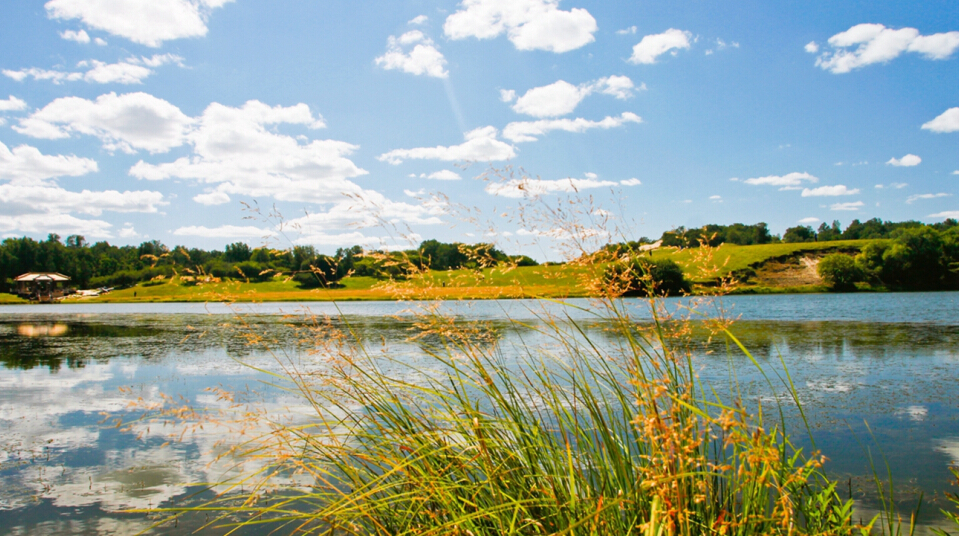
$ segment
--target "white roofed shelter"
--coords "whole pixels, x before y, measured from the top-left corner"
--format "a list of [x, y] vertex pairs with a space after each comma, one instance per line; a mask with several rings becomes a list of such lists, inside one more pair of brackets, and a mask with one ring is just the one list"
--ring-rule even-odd
[[32, 301], [47, 302], [51, 302], [56, 298], [62, 297], [64, 293], [63, 283], [69, 282], [71, 278], [62, 274], [56, 273], [26, 273], [14, 279], [17, 285], [17, 294]]

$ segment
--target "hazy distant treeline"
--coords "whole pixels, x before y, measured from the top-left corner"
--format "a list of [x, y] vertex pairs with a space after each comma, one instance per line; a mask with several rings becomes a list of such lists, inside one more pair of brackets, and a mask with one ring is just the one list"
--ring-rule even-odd
[[228, 245], [222, 250], [206, 250], [181, 246], [169, 247], [156, 240], [144, 242], [138, 246], [114, 246], [105, 241], [89, 244], [83, 236], [73, 235], [64, 239], [51, 233], [45, 241], [38, 241], [31, 238], [9, 238], [0, 243], [0, 287], [9, 287], [14, 277], [29, 272], [59, 272], [72, 278], [71, 285], [83, 288], [127, 286], [140, 282], [177, 275], [201, 279], [207, 277], [261, 281], [269, 280], [279, 274], [287, 274], [306, 287], [332, 284], [349, 274], [376, 277], [402, 277], [410, 266], [443, 270], [475, 267], [509, 261], [521, 265], [535, 265], [536, 261], [524, 256], [510, 256], [487, 244], [468, 245], [427, 240], [418, 248], [402, 252], [366, 252], [359, 246], [338, 249], [334, 255], [319, 254], [313, 246], [297, 246], [289, 249], [253, 248], [241, 241]]
[[[816, 229], [811, 226], [799, 226], [787, 228], [782, 236], [771, 234], [766, 223], [761, 222], [751, 225], [736, 223], [729, 225], [710, 224], [700, 228], [686, 228], [681, 226], [673, 230], [664, 232], [660, 238], [663, 247], [698, 247], [704, 243], [713, 247], [726, 243], [741, 245], [753, 245], [785, 242], [790, 243], [834, 241], [839, 240], [882, 239], [895, 238], [903, 229], [918, 228], [927, 226], [939, 230], [946, 230], [959, 225], [956, 219], [947, 219], [941, 223], [929, 225], [916, 221], [892, 222], [884, 221], [878, 218], [873, 218], [865, 222], [855, 219], [843, 230], [839, 221], [833, 221], [831, 225], [824, 222]], [[634, 247], [654, 243], [652, 239], [644, 237], [638, 240], [619, 244], [612, 244], [609, 248]]]

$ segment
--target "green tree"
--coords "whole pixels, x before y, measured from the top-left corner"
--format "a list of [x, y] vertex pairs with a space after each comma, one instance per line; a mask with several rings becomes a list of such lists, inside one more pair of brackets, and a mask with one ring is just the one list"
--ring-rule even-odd
[[816, 233], [811, 226], [797, 226], [795, 227], [787, 228], [782, 238], [783, 242], [791, 243], [816, 242]]
[[629, 261], [611, 263], [606, 269], [604, 274], [607, 284], [621, 292], [625, 296], [646, 296], [650, 294], [670, 296], [685, 294], [691, 291], [690, 283], [686, 279], [680, 266], [670, 259], [662, 259], [654, 260], [643, 257], [637, 257]]
[[859, 282], [863, 280], [863, 271], [857, 264], [853, 257], [842, 253], [835, 253], [826, 256], [817, 264], [817, 272], [822, 279], [835, 291], [848, 291], [855, 290], [855, 283]]

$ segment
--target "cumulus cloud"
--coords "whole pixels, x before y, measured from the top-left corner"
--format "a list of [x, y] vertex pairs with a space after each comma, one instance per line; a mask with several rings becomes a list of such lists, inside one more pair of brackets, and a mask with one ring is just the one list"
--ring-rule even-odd
[[516, 94], [515, 90], [508, 90], [503, 89], [499, 90], [500, 94], [500, 98], [501, 102], [509, 103], [514, 101], [516, 98]]
[[425, 178], [436, 180], [443, 180], [448, 181], [457, 180], [461, 180], [462, 177], [458, 174], [452, 171], [444, 169], [430, 174]]
[[0, 226], [0, 230], [30, 233], [57, 232], [78, 233], [96, 237], [109, 237], [110, 224], [99, 220], [84, 220], [72, 215], [100, 216], [104, 211], [156, 213], [159, 207], [166, 204], [161, 193], [149, 191], [68, 191], [53, 180], [60, 177], [77, 177], [98, 171], [98, 164], [93, 160], [72, 156], [42, 154], [37, 148], [23, 145], [10, 149], [0, 141]]
[[385, 54], [375, 59], [376, 64], [387, 70], [397, 69], [415, 75], [425, 75], [438, 78], [448, 78], [448, 72], [445, 67], [447, 62], [444, 56], [435, 46], [433, 41], [418, 30], [413, 30], [402, 35], [398, 38], [392, 35], [388, 39], [387, 50]]
[[16, 71], [10, 70], [3, 70], [4, 75], [19, 82], [29, 77], [35, 80], [48, 80], [56, 84], [61, 84], [65, 82], [80, 81], [103, 84], [113, 83], [126, 84], [140, 84], [146, 78], [155, 73], [150, 67], [158, 67], [171, 62], [182, 66], [183, 58], [173, 54], [164, 54], [140, 58], [132, 57], [110, 64], [96, 60], [82, 61], [77, 64], [77, 68], [85, 68], [86, 72], [73, 72], [31, 68]]
[[[631, 79], [625, 76], [611, 76], [576, 86], [565, 81], [561, 80], [548, 85], [530, 89], [522, 96], [518, 98], [512, 108], [516, 112], [537, 117], [554, 117], [568, 114], [572, 112], [584, 98], [595, 92], [611, 95], [619, 99], [624, 100], [633, 96], [634, 85]], [[501, 101], [510, 102], [515, 96], [515, 92], [511, 91], [507, 93], [501, 92]]]
[[576, 107], [590, 92], [585, 88], [576, 86], [562, 80], [560, 80], [552, 84], [528, 90], [523, 96], [518, 98], [513, 107], [514, 111], [536, 117], [548, 117], [564, 115], [573, 111]]
[[949, 133], [959, 131], [959, 107], [955, 107], [949, 109], [934, 119], [922, 125], [922, 129], [929, 130], [938, 133]]
[[64, 20], [79, 20], [86, 25], [149, 47], [159, 47], [165, 41], [205, 36], [208, 30], [206, 22], [211, 11], [233, 0], [51, 0], [44, 5], [50, 18]]
[[[752, 185], [765, 185], [778, 186], [795, 189], [801, 186], [804, 181], [813, 183], [817, 183], [819, 179], [807, 173], [794, 172], [783, 176], [769, 176], [745, 179], [743, 182]], [[740, 180], [734, 178], [733, 181]]]
[[36, 148], [25, 145], [18, 146], [11, 150], [0, 141], [0, 180], [7, 180], [19, 184], [33, 183], [59, 177], [70, 176], [75, 177], [98, 171], [98, 164], [93, 160], [76, 156], [52, 155], [44, 155]]
[[557, 180], [546, 180], [525, 178], [511, 180], [503, 182], [494, 182], [487, 185], [485, 191], [496, 196], [511, 198], [535, 197], [552, 193], [565, 193], [597, 188], [618, 186], [619, 182], [603, 181], [592, 178], [581, 179], [569, 178]]
[[5, 111], [18, 111], [23, 110], [27, 108], [26, 102], [11, 95], [5, 100], [0, 100], [0, 112]]
[[416, 17], [415, 17], [409, 21], [408, 20], [408, 24], [413, 25], [420, 25], [425, 24], [428, 20], [428, 16], [424, 15], [420, 15]]
[[935, 214], [931, 214], [927, 217], [934, 218], [938, 218], [949, 219], [947, 218], [955, 219], [959, 219], [959, 211], [943, 211]]
[[635, 178], [631, 178], [624, 180], [620, 181], [620, 184], [624, 186], [638, 186], [642, 184], [642, 183], [639, 179]]
[[638, 30], [637, 26], [632, 26], [627, 28], [615, 31], [617, 35], [631, 35], [636, 34]]
[[642, 119], [637, 115], [630, 112], [625, 112], [617, 117], [609, 116], [599, 121], [592, 121], [581, 118], [571, 119], [551, 119], [528, 122], [516, 122], [510, 123], [503, 129], [503, 137], [514, 142], [529, 142], [536, 141], [538, 136], [543, 136], [552, 131], [558, 130], [576, 133], [580, 133], [593, 129], [607, 129], [619, 127], [629, 123], [642, 123]]
[[802, 192], [802, 197], [814, 197], [831, 196], [854, 195], [860, 193], [860, 189], [850, 189], [843, 185], [836, 185], [832, 186], [823, 186], [811, 189], [806, 187]]
[[835, 74], [842, 74], [871, 64], [888, 62], [907, 52], [918, 53], [927, 59], [940, 60], [948, 58], [959, 46], [959, 32], [955, 31], [924, 36], [915, 28], [890, 29], [881, 24], [860, 24], [829, 38], [828, 43], [832, 48], [817, 58], [816, 65]]
[[449, 161], [501, 161], [510, 159], [516, 155], [515, 148], [511, 145], [497, 139], [498, 135], [497, 129], [491, 126], [476, 129], [465, 134], [466, 141], [459, 145], [416, 148], [412, 149], [398, 149], [379, 155], [377, 159], [395, 165], [401, 164], [404, 160], [419, 159]]
[[275, 235], [274, 231], [251, 226], [222, 225], [214, 228], [210, 228], [203, 226], [189, 226], [181, 227], [173, 231], [173, 234], [177, 236], [191, 236], [209, 238], [263, 238]]
[[919, 156], [911, 154], [907, 154], [901, 158], [892, 158], [885, 164], [900, 167], [911, 167], [916, 166], [920, 164], [922, 160]]
[[77, 31], [69, 30], [60, 33], [61, 38], [83, 44], [88, 44], [91, 40], [89, 36], [86, 31], [82, 30]]
[[109, 238], [113, 235], [110, 231], [111, 224], [102, 220], [83, 219], [67, 214], [50, 214], [46, 213], [36, 214], [19, 214], [11, 216], [0, 213], [0, 232], [10, 232], [40, 234], [45, 234], [53, 232], [63, 235], [77, 234], [92, 238]]
[[813, 54], [818, 53], [820, 49], [818, 44], [814, 41], [810, 42], [810, 43], [806, 44], [804, 48], [806, 52]]
[[908, 186], [908, 183], [900, 183], [896, 182], [898, 183], [892, 183], [887, 186], [880, 184], [875, 185], [875, 188], [879, 189], [890, 188], [896, 189], [900, 189], [904, 188]]
[[12, 127], [19, 133], [37, 138], [48, 139], [60, 139], [70, 137], [73, 133], [95, 136], [101, 139], [104, 148], [110, 151], [119, 150], [132, 154], [139, 150], [145, 150], [151, 153], [163, 153], [183, 144], [193, 121], [172, 104], [148, 94], [140, 92], [120, 95], [113, 93], [102, 95], [93, 101], [77, 97], [59, 98], [26, 118], [20, 120], [19, 125]]
[[945, 193], [936, 193], [934, 194], [921, 194], [913, 195], [907, 198], [906, 203], [911, 204], [918, 200], [923, 200], [939, 198], [947, 197], [951, 197], [953, 194]]
[[803, 224], [812, 224], [816, 223], [820, 221], [820, 219], [813, 217], [808, 217], [802, 219], [798, 221], [798, 223]]
[[211, 192], [197, 195], [192, 198], [195, 202], [208, 206], [226, 204], [232, 199], [225, 193], [221, 191], [213, 191]]
[[856, 202], [836, 203], [830, 206], [830, 209], [834, 211], [858, 211], [865, 203], [858, 201]]
[[559, 9], [559, 0], [463, 0], [458, 11], [449, 16], [444, 25], [444, 32], [448, 38], [456, 40], [472, 37], [489, 40], [505, 33], [518, 50], [543, 50], [560, 53], [577, 49], [594, 41], [594, 34], [598, 28], [596, 21], [587, 10], [579, 8], [564, 11]]
[[100, 216], [104, 211], [156, 213], [159, 207], [166, 204], [161, 193], [150, 191], [128, 191], [120, 192], [115, 190], [101, 191], [83, 190], [79, 192], [69, 191], [61, 187], [47, 183], [30, 184], [0, 184], [0, 215], [37, 213], [51, 215], [73, 213], [94, 216]]
[[347, 179], [367, 174], [347, 157], [357, 149], [356, 145], [334, 140], [317, 140], [302, 142], [293, 137], [272, 132], [267, 126], [283, 124], [295, 124], [315, 129], [324, 127], [323, 119], [314, 117], [307, 104], [271, 107], [258, 101], [250, 101], [237, 109], [213, 102], [196, 121], [196, 126], [184, 139], [193, 146], [194, 156], [180, 158], [172, 162], [154, 165], [141, 161], [132, 167], [129, 174], [141, 179], [160, 180], [171, 178], [192, 179], [204, 184], [216, 184], [215, 192], [200, 195], [201, 202], [222, 201], [231, 193], [256, 197], [270, 197], [283, 201], [326, 203], [340, 201], [343, 195], [360, 193], [362, 189]]
[[690, 32], [676, 29], [670, 29], [663, 33], [644, 36], [642, 40], [634, 46], [632, 55], [629, 59], [630, 62], [636, 64], [652, 64], [656, 63], [658, 57], [671, 51], [674, 56], [680, 49], [689, 49], [691, 45], [691, 41], [693, 37]]

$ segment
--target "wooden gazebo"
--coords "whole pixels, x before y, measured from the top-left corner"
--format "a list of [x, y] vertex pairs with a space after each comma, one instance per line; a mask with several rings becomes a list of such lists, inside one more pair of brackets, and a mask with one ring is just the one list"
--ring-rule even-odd
[[17, 285], [17, 294], [22, 297], [32, 301], [45, 302], [51, 302], [58, 298], [63, 297], [65, 293], [65, 289], [62, 284], [71, 281], [70, 277], [64, 275], [59, 273], [28, 273], [17, 277], [14, 280]]

